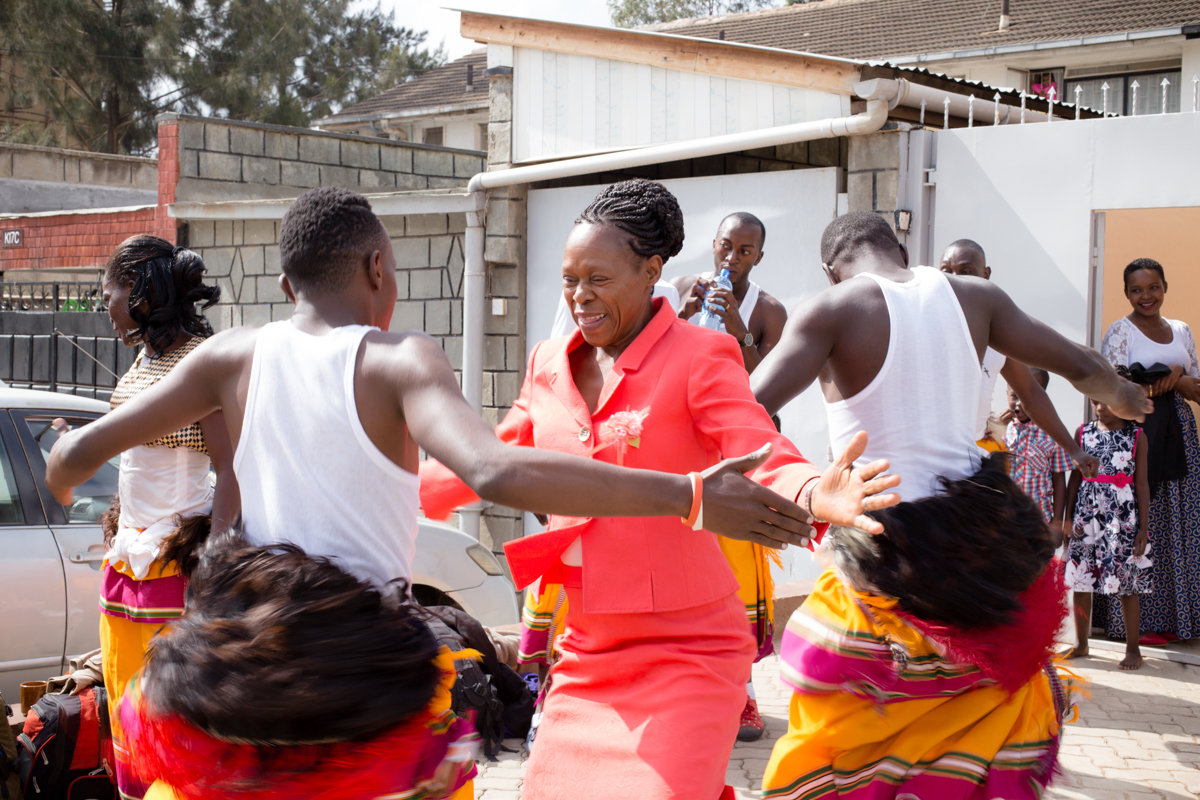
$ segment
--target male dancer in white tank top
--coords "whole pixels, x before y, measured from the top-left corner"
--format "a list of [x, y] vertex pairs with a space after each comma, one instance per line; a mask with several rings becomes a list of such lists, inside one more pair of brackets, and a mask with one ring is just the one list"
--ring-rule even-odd
[[[982, 360], [982, 381], [976, 432], [980, 445], [989, 450], [1003, 450], [1003, 435], [994, 447], [995, 439], [990, 437], [988, 423], [991, 416], [991, 406], [996, 382], [1001, 375], [1017, 396], [1025, 413], [1061, 447], [1063, 447], [1085, 477], [1095, 477], [1099, 468], [1099, 460], [1083, 452], [1059, 417], [1045, 390], [1026, 366], [1015, 360], [1004, 356], [989, 346]], [[959, 239], [947, 246], [941, 258], [940, 268], [943, 272], [960, 276], [977, 277], [990, 281], [991, 269], [987, 264], [985, 252], [979, 244], [969, 239]], [[1002, 416], [1000, 424], [1006, 421]]]
[[871, 455], [889, 457], [903, 503], [873, 515], [884, 524], [881, 536], [835, 527], [828, 538], [834, 564], [785, 629], [782, 647], [783, 679], [795, 689], [787, 735], [776, 745], [764, 779], [764, 797], [818, 796], [817, 788], [848, 783], [874, 797], [920, 796], [959, 800], [980, 796], [1033, 800], [1053, 775], [1064, 692], [1045, 665], [1061, 615], [1062, 584], [1050, 534], [1036, 507], [994, 462], [983, 464], [974, 440], [982, 354], [988, 346], [1015, 360], [1061, 374], [1088, 397], [1103, 397], [1127, 418], [1140, 418], [1152, 408], [1142, 389], [1125, 380], [1094, 350], [1072, 343], [1020, 311], [1003, 291], [987, 281], [907, 266], [907, 253], [886, 221], [873, 213], [851, 213], [831, 222], [822, 239], [822, 264], [832, 286], [794, 309], [777, 348], [750, 378], [757, 397], [771, 413], [818, 379], [826, 401], [834, 447], [859, 425], [872, 431]]

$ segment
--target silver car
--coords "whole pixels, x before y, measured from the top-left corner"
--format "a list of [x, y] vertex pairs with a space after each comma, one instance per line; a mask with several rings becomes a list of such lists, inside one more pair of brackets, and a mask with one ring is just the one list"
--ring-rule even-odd
[[[58, 435], [49, 423], [60, 416], [74, 428], [88, 423], [109, 410], [106, 402], [50, 392], [0, 388], [0, 690], [9, 704], [19, 702], [19, 683], [62, 674], [67, 659], [99, 647], [99, 600], [100, 566], [106, 551], [98, 518], [109, 506], [117, 485], [117, 461], [106, 464], [91, 480], [76, 488], [71, 507], [59, 506], [44, 485], [45, 459]], [[455, 605], [491, 627], [519, 621], [515, 592], [491, 551], [451, 526], [421, 519], [413, 568], [413, 595], [420, 603]]]

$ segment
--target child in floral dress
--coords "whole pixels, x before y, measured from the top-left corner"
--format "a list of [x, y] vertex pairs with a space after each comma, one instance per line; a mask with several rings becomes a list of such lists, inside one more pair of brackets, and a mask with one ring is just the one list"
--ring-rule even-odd
[[1096, 421], [1082, 425], [1076, 435], [1084, 452], [1098, 458], [1101, 464], [1098, 477], [1083, 479], [1078, 469], [1072, 472], [1068, 488], [1064, 529], [1070, 537], [1067, 548], [1066, 585], [1073, 591], [1078, 644], [1068, 657], [1087, 656], [1093, 592], [1120, 596], [1126, 631], [1127, 652], [1119, 667], [1127, 671], [1139, 668], [1143, 661], [1139, 648], [1140, 608], [1138, 595], [1149, 593], [1153, 590], [1148, 535], [1149, 503], [1146, 437], [1137, 426], [1116, 416], [1105, 404], [1092, 401]]

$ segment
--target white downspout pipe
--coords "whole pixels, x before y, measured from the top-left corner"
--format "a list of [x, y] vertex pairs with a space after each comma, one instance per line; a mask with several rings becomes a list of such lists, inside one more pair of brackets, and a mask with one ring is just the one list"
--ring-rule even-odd
[[[865, 89], [866, 83], [856, 87], [860, 97], [867, 99], [867, 108], [863, 113], [748, 132], [718, 136], [476, 174], [466, 187], [475, 201], [474, 210], [467, 212], [464, 279], [462, 389], [467, 401], [479, 412], [482, 408], [482, 391], [486, 287], [485, 240], [484, 231], [487, 189], [695, 158], [804, 141], [877, 132], [887, 120], [890, 100], [894, 99], [897, 89], [894, 81]], [[478, 540], [480, 535], [480, 516], [485, 504], [479, 503], [459, 509], [462, 531]]]
[[698, 158], [805, 141], [876, 132], [886, 123], [889, 95], [869, 98], [865, 112], [847, 117], [832, 118], [759, 130], [646, 147], [476, 174], [470, 181], [467, 188], [470, 193], [498, 187], [557, 179], [599, 172], [627, 169], [659, 163]]
[[[470, 206], [466, 213], [467, 224], [464, 238], [463, 321], [462, 390], [465, 398], [478, 414], [482, 411], [483, 358], [485, 337], [486, 264], [484, 258], [485, 248], [486, 192], [476, 191], [469, 194]], [[480, 537], [481, 514], [487, 503], [477, 502], [458, 509], [461, 530], [478, 541]]]

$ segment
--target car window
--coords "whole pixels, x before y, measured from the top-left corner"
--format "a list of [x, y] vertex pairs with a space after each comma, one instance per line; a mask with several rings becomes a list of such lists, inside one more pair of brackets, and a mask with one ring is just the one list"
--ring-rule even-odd
[[[74, 489], [72, 506], [63, 506], [68, 523], [96, 523], [103, 512], [108, 510], [113, 496], [117, 490], [119, 471], [119, 456], [104, 464], [92, 478]], [[33, 437], [38, 443], [44, 459], [48, 459], [50, 451], [59, 435], [52, 425], [53, 417], [29, 416], [24, 419]], [[65, 417], [71, 431], [90, 422], [92, 418], [75, 418]]]
[[21, 504], [10, 458], [2, 440], [0, 440], [0, 524], [23, 524], [25, 519]]

